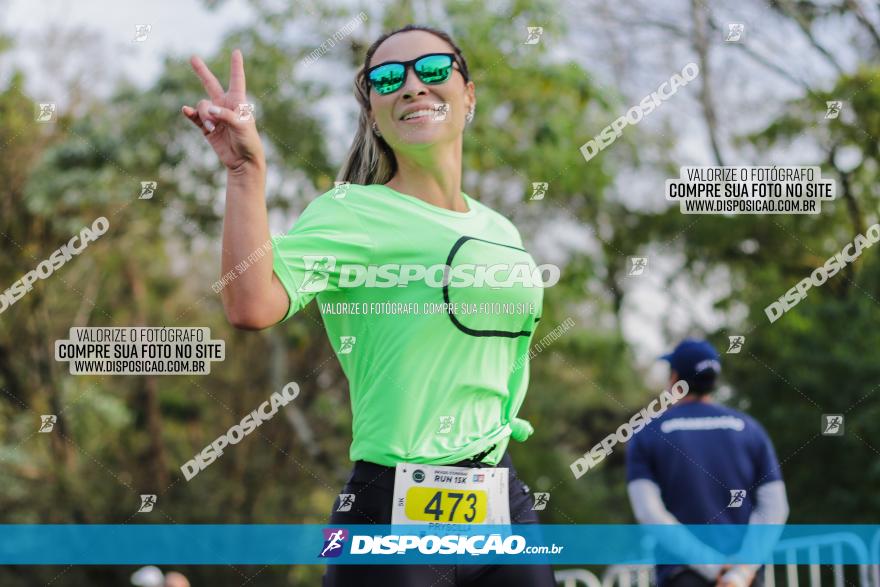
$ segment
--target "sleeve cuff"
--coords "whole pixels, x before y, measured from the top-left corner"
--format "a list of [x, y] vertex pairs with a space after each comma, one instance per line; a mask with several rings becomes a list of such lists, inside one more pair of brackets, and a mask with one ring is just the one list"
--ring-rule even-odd
[[518, 442], [524, 442], [534, 431], [534, 429], [528, 421], [520, 418], [515, 418], [510, 422], [511, 432], [511, 437]]
[[289, 300], [289, 307], [287, 313], [277, 324], [280, 324], [288, 320], [296, 311], [295, 301], [296, 297], [295, 281], [289, 269], [282, 259], [278, 246], [280, 236], [272, 236], [273, 270], [287, 293]]

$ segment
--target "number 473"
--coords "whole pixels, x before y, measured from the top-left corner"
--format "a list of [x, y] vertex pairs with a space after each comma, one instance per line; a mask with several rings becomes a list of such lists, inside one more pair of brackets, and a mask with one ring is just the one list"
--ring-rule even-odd
[[[465, 522], [473, 522], [477, 514], [477, 497], [475, 493], [446, 492], [446, 497], [450, 500], [454, 500], [452, 506], [446, 521], [454, 521], [456, 513], [461, 502], [464, 500], [466, 509], [461, 512], [461, 516]], [[433, 515], [435, 521], [439, 521], [444, 514], [443, 505], [443, 491], [437, 491], [429, 501], [424, 509], [425, 514]]]

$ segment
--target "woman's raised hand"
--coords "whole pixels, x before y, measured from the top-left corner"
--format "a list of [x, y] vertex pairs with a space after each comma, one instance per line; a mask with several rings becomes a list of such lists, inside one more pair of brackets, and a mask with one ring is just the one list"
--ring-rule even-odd
[[246, 101], [245, 77], [241, 50], [235, 49], [231, 56], [229, 89], [225, 92], [217, 79], [200, 58], [193, 56], [190, 61], [210, 99], [203, 99], [193, 108], [186, 105], [182, 107], [182, 113], [202, 131], [223, 164], [231, 171], [243, 171], [251, 162], [260, 166], [265, 166], [264, 153], [251, 106]]

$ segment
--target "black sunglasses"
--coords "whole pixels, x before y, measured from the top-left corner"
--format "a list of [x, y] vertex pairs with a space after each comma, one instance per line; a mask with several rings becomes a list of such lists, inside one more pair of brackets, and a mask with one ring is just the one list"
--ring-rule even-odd
[[408, 68], [411, 65], [418, 78], [425, 84], [434, 85], [443, 83], [448, 80], [455, 65], [467, 82], [467, 80], [456, 54], [450, 53], [432, 53], [407, 61], [390, 61], [371, 67], [368, 71], [366, 76], [368, 83], [382, 96], [399, 90], [405, 82]]

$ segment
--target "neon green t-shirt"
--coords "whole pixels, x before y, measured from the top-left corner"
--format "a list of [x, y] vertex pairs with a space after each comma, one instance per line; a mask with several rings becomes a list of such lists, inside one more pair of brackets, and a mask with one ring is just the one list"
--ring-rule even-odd
[[[273, 237], [274, 270], [291, 298], [286, 320], [316, 296], [331, 344], [349, 381], [354, 433], [349, 458], [393, 466], [400, 461], [447, 465], [473, 456], [497, 445], [483, 461], [497, 465], [511, 436], [523, 442], [533, 431], [529, 423], [516, 417], [525, 397], [529, 378], [528, 349], [541, 313], [543, 294], [539, 270], [524, 248], [518, 231], [508, 219], [463, 193], [469, 212], [453, 212], [381, 185], [351, 185], [324, 193], [309, 204], [287, 235]], [[444, 266], [450, 267], [444, 287]]]

